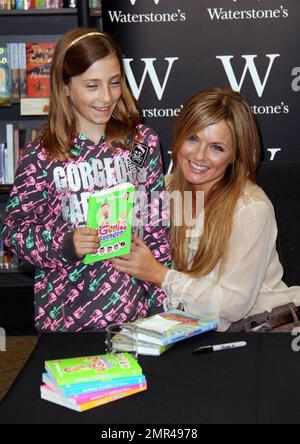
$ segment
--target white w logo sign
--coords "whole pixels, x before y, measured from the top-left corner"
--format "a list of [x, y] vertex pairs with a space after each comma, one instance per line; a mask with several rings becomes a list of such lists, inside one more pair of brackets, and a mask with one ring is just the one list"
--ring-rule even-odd
[[154, 66], [154, 62], [158, 59], [152, 58], [144, 58], [140, 60], [145, 63], [145, 67], [140, 84], [139, 86], [137, 83], [131, 67], [131, 63], [134, 59], [124, 59], [124, 64], [127, 77], [129, 83], [132, 91], [137, 100], [138, 100], [141, 94], [147, 74], [148, 74], [151, 80], [157, 96], [158, 100], [162, 100], [163, 95], [169, 78], [174, 62], [180, 59], [176, 58], [164, 58], [168, 63], [168, 68], [163, 82], [161, 85]]
[[[136, 4], [136, 0], [130, 0], [130, 2], [133, 6], [134, 5]], [[158, 5], [160, 0], [153, 0], [156, 5]]]
[[235, 56], [217, 56], [216, 58], [221, 60], [225, 69], [228, 78], [230, 83], [233, 90], [240, 92], [243, 86], [244, 81], [247, 73], [249, 71], [259, 97], [262, 97], [265, 88], [272, 68], [275, 60], [281, 55], [279, 54], [267, 54], [266, 56], [269, 60], [269, 64], [265, 78], [261, 82], [254, 60], [259, 56], [255, 55], [244, 55], [242, 56], [246, 61], [245, 67], [243, 72], [242, 77], [239, 84], [232, 67], [231, 61]]

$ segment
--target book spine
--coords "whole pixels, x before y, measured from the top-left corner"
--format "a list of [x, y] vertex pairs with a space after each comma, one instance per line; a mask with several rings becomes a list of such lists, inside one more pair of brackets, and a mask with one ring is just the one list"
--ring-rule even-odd
[[20, 95], [19, 74], [19, 61], [18, 44], [14, 43], [12, 43], [8, 45], [9, 51], [9, 63], [11, 74], [11, 94], [13, 103], [19, 102], [20, 100]]
[[16, 9], [19, 10], [23, 10], [24, 8], [24, 1], [22, 0], [16, 0]]
[[49, 9], [56, 9], [63, 8], [64, 4], [63, 6], [63, 0], [46, 0], [46, 7]]
[[14, 182], [14, 175], [15, 171], [14, 166], [14, 129], [12, 124], [7, 124], [6, 127], [6, 138], [7, 142], [6, 147], [6, 154], [7, 154], [6, 158], [5, 169], [6, 183], [9, 184], [13, 184]]
[[136, 385], [123, 387], [118, 389], [105, 390], [101, 392], [92, 393], [87, 395], [80, 395], [72, 398], [70, 398], [74, 400], [74, 403], [78, 405], [96, 401], [99, 399], [101, 399], [109, 396], [113, 396], [131, 391], [132, 390], [146, 390], [147, 388], [147, 383], [143, 383], [145, 384], [140, 384]]
[[5, 0], [2, 2], [3, 8], [1, 9], [11, 9], [11, 1], [9, 0]]
[[145, 388], [141, 388], [117, 394], [118, 395], [109, 396], [96, 401], [80, 405], [80, 411], [84, 412], [84, 411], [107, 404], [114, 401], [139, 393], [146, 390], [147, 388], [146, 386]]
[[124, 387], [131, 385], [141, 384], [145, 383], [145, 376], [139, 376], [141, 377], [127, 378], [117, 379], [113, 381], [108, 382], [96, 385], [82, 385], [75, 386], [59, 387], [58, 389], [61, 394], [66, 397], [70, 397], [88, 394], [103, 390], [114, 389]]
[[41, 9], [45, 9], [46, 7], [46, 0], [36, 0], [35, 5], [36, 8]]
[[27, 96], [27, 91], [26, 70], [26, 44], [24, 43], [19, 43], [18, 45], [19, 65], [19, 77], [20, 93], [20, 97], [22, 98], [26, 98]]
[[5, 184], [5, 144], [1, 143], [0, 144], [0, 184]]
[[179, 333], [163, 339], [163, 345], [166, 346], [194, 336], [200, 334], [213, 330], [217, 328], [217, 324], [213, 323], [209, 324], [207, 324], [193, 331], [183, 333]]
[[24, 10], [27, 10], [35, 8], [35, 0], [24, 0]]

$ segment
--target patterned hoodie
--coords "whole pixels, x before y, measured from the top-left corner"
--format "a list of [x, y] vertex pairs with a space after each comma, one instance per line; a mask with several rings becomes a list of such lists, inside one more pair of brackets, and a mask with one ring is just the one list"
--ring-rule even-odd
[[[167, 266], [171, 265], [171, 256], [168, 229], [161, 224], [151, 223], [163, 220], [167, 213], [160, 147], [157, 135], [147, 127], [139, 125], [139, 139], [135, 141], [135, 158], [131, 152], [118, 148], [112, 151], [103, 139], [96, 145], [81, 134], [75, 138], [72, 153], [75, 159], [65, 162], [54, 160], [48, 156], [39, 141], [33, 142], [26, 147], [9, 200], [1, 232], [7, 247], [24, 260], [36, 266], [35, 281], [35, 321], [37, 330], [45, 332], [66, 332], [95, 331], [105, 328], [108, 324], [129, 322], [161, 310], [165, 295], [162, 290], [149, 283], [140, 281], [114, 269], [109, 260], [86, 266], [75, 257], [72, 239], [73, 232], [76, 228], [85, 226], [87, 211], [88, 194], [130, 181], [141, 191], [145, 192], [147, 197], [154, 191], [160, 199], [148, 200], [144, 206], [147, 215], [153, 218], [144, 222], [144, 240], [159, 261]], [[140, 215], [146, 216], [141, 210]]]

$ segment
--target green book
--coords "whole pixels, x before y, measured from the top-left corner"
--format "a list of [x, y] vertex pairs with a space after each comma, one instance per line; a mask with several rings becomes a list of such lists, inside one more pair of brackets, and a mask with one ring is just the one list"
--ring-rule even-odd
[[7, 44], [2, 46], [0, 46], [0, 106], [11, 106], [11, 76], [9, 64], [9, 56]]
[[130, 183], [127, 183], [90, 195], [88, 205], [87, 227], [97, 229], [99, 237], [99, 248], [97, 254], [90, 254], [86, 255], [83, 261], [85, 264], [89, 264], [129, 254], [131, 250], [132, 224], [132, 216], [135, 192], [135, 186]]
[[46, 361], [45, 366], [46, 369], [53, 381], [59, 386], [65, 386], [84, 383], [88, 383], [98, 381], [111, 381], [115, 379], [125, 378], [142, 375], [142, 370], [135, 358], [127, 353], [115, 353], [117, 354], [112, 354], [84, 357], [50, 361]]

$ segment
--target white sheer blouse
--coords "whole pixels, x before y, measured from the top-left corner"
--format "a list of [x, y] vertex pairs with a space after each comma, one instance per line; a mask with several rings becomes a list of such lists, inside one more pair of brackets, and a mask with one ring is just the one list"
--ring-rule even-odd
[[[162, 285], [171, 306], [177, 306], [181, 303], [186, 311], [196, 314], [207, 313], [214, 314], [219, 321], [219, 331], [226, 331], [233, 323], [250, 316], [267, 311], [271, 312], [273, 308], [292, 302], [300, 306], [300, 287], [288, 287], [282, 282], [283, 270], [276, 250], [277, 226], [273, 206], [263, 190], [249, 181], [246, 186], [238, 202], [234, 222], [232, 235], [230, 241], [228, 258], [224, 273], [218, 282], [216, 282], [220, 265], [207, 276], [200, 278], [191, 278], [186, 274], [172, 270], [168, 271]], [[197, 239], [193, 239], [189, 246], [189, 259], [190, 265], [197, 249]]]

